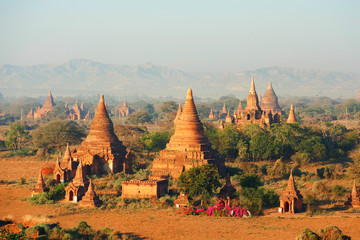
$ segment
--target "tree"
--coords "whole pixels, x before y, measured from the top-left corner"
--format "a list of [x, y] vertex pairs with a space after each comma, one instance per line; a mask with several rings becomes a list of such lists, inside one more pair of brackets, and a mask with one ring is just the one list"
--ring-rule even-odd
[[76, 123], [72, 121], [58, 120], [56, 121], [52, 121], [35, 130], [32, 134], [33, 138], [33, 142], [35, 146], [39, 148], [43, 148], [48, 151], [56, 150], [61, 152], [68, 142], [71, 146], [72, 145], [81, 143], [83, 138], [86, 136], [85, 131]]
[[236, 158], [237, 154], [238, 154], [238, 150], [237, 146], [241, 136], [235, 125], [226, 125], [224, 129], [223, 130], [218, 132], [220, 146], [217, 148], [220, 154], [228, 158]]
[[260, 176], [255, 174], [244, 174], [244, 175], [240, 180], [240, 184], [242, 188], [253, 188], [257, 189], [259, 187], [264, 185], [264, 183], [262, 181]]
[[146, 104], [144, 107], [144, 111], [150, 114], [153, 114], [155, 112], [154, 105], [152, 104]]
[[163, 113], [167, 113], [176, 112], [178, 109], [178, 104], [174, 101], [168, 101], [164, 102], [160, 107], [160, 109]]
[[150, 152], [157, 152], [165, 148], [167, 143], [169, 142], [171, 136], [169, 132], [152, 132], [154, 133], [150, 133], [140, 138], [140, 141], [145, 149], [148, 153], [148, 157]]
[[128, 121], [132, 124], [143, 124], [151, 121], [151, 117], [149, 113], [144, 111], [139, 111], [132, 114], [128, 117]]
[[9, 126], [9, 130], [6, 133], [6, 138], [5, 143], [8, 148], [20, 149], [24, 147], [25, 142], [29, 139], [29, 133], [25, 128], [25, 126], [18, 123], [14, 123]]
[[196, 167], [194, 167], [182, 173], [179, 178], [179, 186], [182, 191], [190, 196], [211, 196], [216, 189], [221, 186], [219, 181], [220, 177], [217, 169], [212, 165], [207, 164]]

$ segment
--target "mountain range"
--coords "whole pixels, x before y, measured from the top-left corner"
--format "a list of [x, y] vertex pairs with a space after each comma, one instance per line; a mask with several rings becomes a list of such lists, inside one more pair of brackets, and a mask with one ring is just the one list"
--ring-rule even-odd
[[255, 76], [255, 83], [258, 94], [263, 95], [270, 81], [272, 81], [273, 88], [278, 96], [326, 96], [336, 98], [348, 98], [355, 97], [360, 87], [360, 75], [355, 73], [329, 72], [317, 70], [300, 70], [292, 68], [278, 67], [263, 68], [250, 71], [227, 73], [190, 73], [180, 70], [148, 63], [134, 66], [107, 64], [85, 59], [73, 59], [63, 64], [53, 65], [47, 64], [28, 66], [0, 65], [0, 92], [7, 96], [33, 96], [46, 95], [49, 88], [56, 95], [71, 96], [78, 95], [88, 95], [101, 93], [122, 96], [140, 96], [144, 95], [154, 97], [162, 96], [183, 97], [189, 87], [193, 88], [195, 96], [215, 98], [226, 95], [233, 95], [241, 99], [246, 98], [250, 86], [251, 76]]

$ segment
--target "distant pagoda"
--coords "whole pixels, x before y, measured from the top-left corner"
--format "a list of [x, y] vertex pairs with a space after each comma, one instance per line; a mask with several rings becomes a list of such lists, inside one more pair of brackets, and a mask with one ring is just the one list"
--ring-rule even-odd
[[271, 81], [270, 80], [269, 85], [262, 99], [261, 105], [261, 109], [264, 111], [269, 113], [270, 112], [273, 114], [277, 114], [281, 115], [281, 108], [278, 103], [278, 98], [276, 95], [274, 90], [273, 89]]

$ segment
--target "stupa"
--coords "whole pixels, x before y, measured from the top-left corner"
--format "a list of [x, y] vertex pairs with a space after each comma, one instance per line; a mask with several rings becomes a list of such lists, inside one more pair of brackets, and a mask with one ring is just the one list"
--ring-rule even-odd
[[178, 109], [176, 116], [174, 120], [174, 125], [176, 125], [180, 118], [182, 113], [182, 108], [180, 103]]
[[237, 198], [236, 194], [236, 190], [232, 185], [231, 183], [229, 173], [226, 178], [226, 183], [223, 188], [221, 188], [219, 193], [216, 195], [218, 202], [223, 203], [224, 203], [225, 206], [230, 206], [231, 202], [231, 200]]
[[275, 93], [273, 89], [271, 81], [270, 80], [269, 85], [262, 99], [261, 105], [261, 109], [266, 112], [269, 113], [271, 112], [274, 116], [274, 122], [280, 122], [281, 110], [281, 109], [278, 103], [278, 98]]
[[188, 195], [182, 192], [180, 192], [179, 196], [177, 198], [174, 202], [174, 203], [177, 208], [184, 207], [188, 206], [189, 204], [189, 199]]
[[225, 124], [232, 124], [233, 122], [233, 117], [231, 116], [229, 110], [225, 119]]
[[211, 109], [208, 119], [211, 120], [216, 120], [216, 116], [214, 114], [212, 109]]
[[45, 192], [47, 189], [43, 179], [42, 170], [40, 170], [40, 171], [37, 183], [36, 183], [34, 188], [33, 191], [33, 195], [37, 193]]
[[92, 208], [99, 206], [101, 203], [98, 197], [94, 191], [92, 181], [90, 180], [87, 191], [84, 196], [83, 196], [81, 201], [79, 202], [79, 206], [83, 207]]
[[291, 106], [288, 119], [287, 118], [287, 123], [294, 123], [298, 122], [296, 120], [295, 113], [293, 107], [293, 105], [291, 105]]
[[82, 145], [73, 151], [72, 156], [75, 161], [82, 160], [86, 174], [92, 174], [102, 172], [112, 172], [114, 173], [124, 171], [127, 173], [131, 173], [132, 169], [132, 156], [115, 134], [114, 131], [113, 124], [107, 112], [104, 100], [104, 96], [101, 94], [94, 118], [91, 123], [90, 131], [87, 137], [81, 144]]
[[349, 197], [346, 203], [344, 204], [353, 208], [360, 208], [360, 201], [359, 194], [356, 187], [356, 182], [354, 179], [352, 190], [352, 192], [351, 192]]
[[222, 110], [219, 114], [219, 118], [225, 118], [227, 114], [226, 106], [224, 102], [223, 108], [222, 106]]
[[189, 87], [181, 116], [175, 127], [175, 134], [170, 138], [170, 142], [166, 145], [166, 149], [160, 151], [160, 156], [153, 161], [152, 178], [157, 179], [165, 179], [169, 177], [176, 179], [179, 177], [182, 172], [195, 166], [199, 166], [205, 164], [214, 164], [222, 171], [223, 165], [214, 159], [209, 141], [205, 135], [202, 124], [198, 116], [193, 97], [192, 91]]
[[296, 188], [291, 169], [290, 175], [286, 189], [283, 192], [280, 197], [280, 206], [281, 212], [285, 213], [287, 212], [291, 213], [295, 213], [301, 211], [302, 209], [302, 201], [303, 197], [300, 193], [300, 191]]

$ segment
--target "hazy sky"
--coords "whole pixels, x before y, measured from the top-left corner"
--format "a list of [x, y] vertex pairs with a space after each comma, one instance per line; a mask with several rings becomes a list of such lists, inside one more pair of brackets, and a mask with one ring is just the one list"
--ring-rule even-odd
[[341, 0], [337, 1], [323, 0], [276, 1], [272, 0], [256, 1], [224, 1], [168, 0], [96, 1], [64, 0], [58, 1], [0, 0], [0, 64], [29, 65], [48, 63], [63, 63], [73, 58], [85, 58], [106, 63], [134, 65], [148, 62], [193, 72], [233, 72], [273, 66], [283, 66], [304, 69], [318, 69], [322, 70], [360, 72], [360, 1]]

